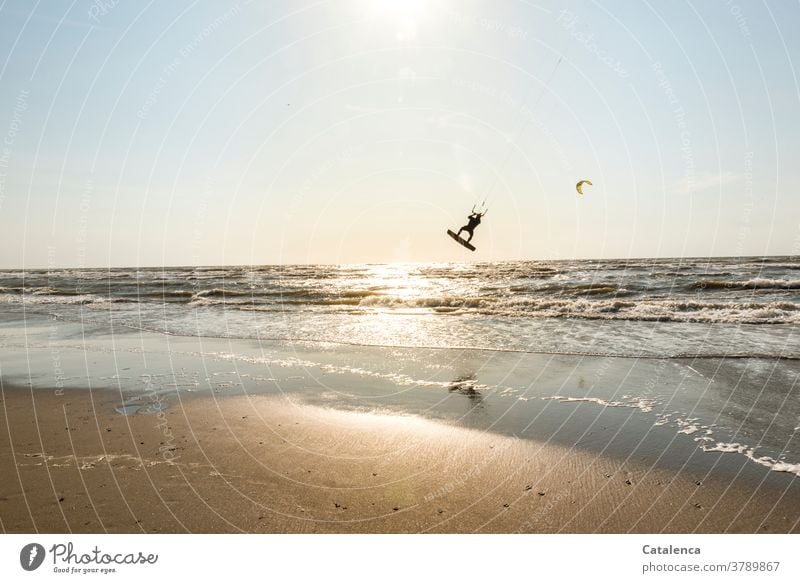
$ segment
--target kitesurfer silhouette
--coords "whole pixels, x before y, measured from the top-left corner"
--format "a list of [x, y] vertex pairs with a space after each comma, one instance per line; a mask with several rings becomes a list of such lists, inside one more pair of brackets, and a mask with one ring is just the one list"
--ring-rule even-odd
[[469, 235], [467, 242], [470, 242], [474, 235], [474, 229], [481, 224], [481, 218], [485, 215], [487, 211], [481, 212], [475, 212], [473, 208], [473, 212], [468, 217], [468, 222], [465, 226], [461, 227], [457, 233], [459, 237], [462, 231], [466, 231]]

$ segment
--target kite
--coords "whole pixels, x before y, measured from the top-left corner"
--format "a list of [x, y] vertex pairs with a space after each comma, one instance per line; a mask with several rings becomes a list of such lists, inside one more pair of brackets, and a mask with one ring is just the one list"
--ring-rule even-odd
[[592, 182], [588, 180], [580, 180], [576, 185], [576, 189], [578, 193], [582, 195], [584, 194], [583, 190], [583, 186], [586, 184], [590, 186], [592, 186]]

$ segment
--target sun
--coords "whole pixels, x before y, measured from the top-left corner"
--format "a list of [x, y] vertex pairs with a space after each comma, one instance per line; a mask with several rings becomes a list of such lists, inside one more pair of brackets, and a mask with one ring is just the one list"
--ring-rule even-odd
[[365, 14], [370, 25], [377, 30], [393, 31], [397, 42], [410, 42], [416, 39], [418, 30], [422, 27], [428, 27], [435, 19], [438, 3], [434, 0], [362, 0], [362, 14]]
[[434, 0], [362, 0], [363, 13], [367, 15], [368, 21], [374, 25], [395, 27], [399, 40], [409, 40], [415, 36], [418, 26], [430, 24], [437, 11], [438, 3]]
[[407, 19], [420, 19], [426, 16], [430, 8], [431, 0], [367, 0], [368, 10], [371, 15], [376, 18], [383, 18], [397, 21]]

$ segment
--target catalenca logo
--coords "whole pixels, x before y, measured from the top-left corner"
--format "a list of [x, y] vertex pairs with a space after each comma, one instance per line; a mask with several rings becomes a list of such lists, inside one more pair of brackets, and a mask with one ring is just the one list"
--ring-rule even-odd
[[23, 569], [27, 571], [33, 571], [40, 567], [45, 559], [46, 553], [44, 547], [37, 543], [30, 543], [23, 547], [20, 553], [20, 563]]

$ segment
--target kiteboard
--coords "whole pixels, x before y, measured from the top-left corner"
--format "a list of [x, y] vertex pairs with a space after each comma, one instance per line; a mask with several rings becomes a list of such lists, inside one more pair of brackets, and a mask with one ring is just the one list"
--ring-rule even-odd
[[463, 246], [472, 251], [476, 251], [476, 248], [467, 241], [458, 236], [457, 234], [450, 230], [447, 230], [447, 234], [452, 238]]

